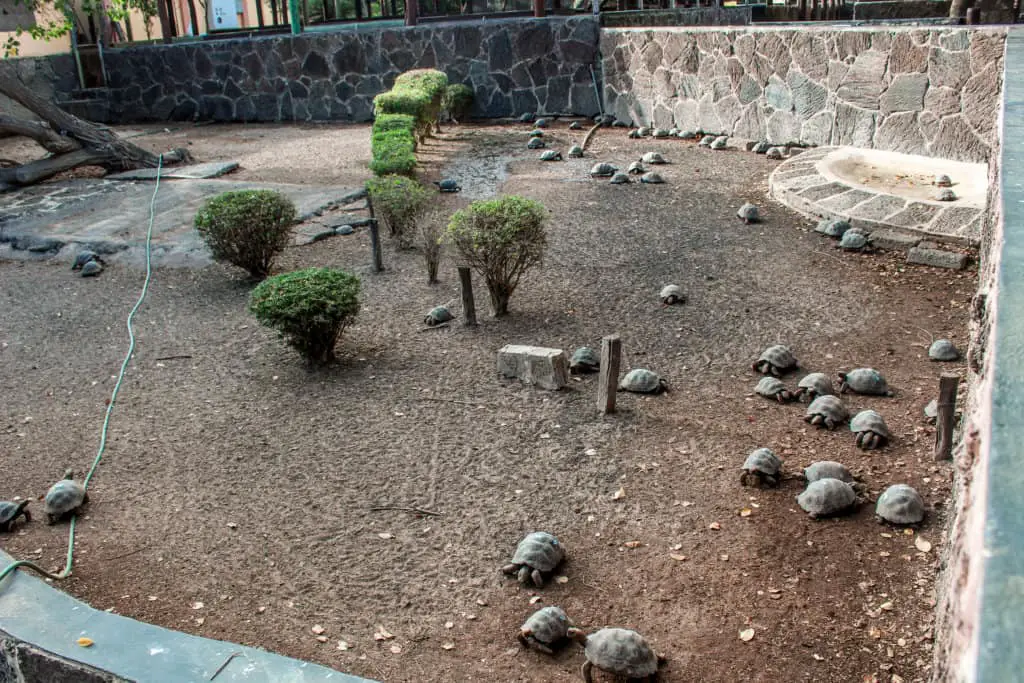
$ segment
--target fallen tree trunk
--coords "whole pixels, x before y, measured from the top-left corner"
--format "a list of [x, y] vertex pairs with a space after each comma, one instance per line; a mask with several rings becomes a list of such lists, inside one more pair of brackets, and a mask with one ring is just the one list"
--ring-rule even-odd
[[[111, 164], [118, 161], [102, 151], [91, 149], [80, 149], [74, 151], [19, 165], [12, 168], [0, 168], [0, 191], [17, 187], [34, 184], [63, 172], [82, 166], [100, 166], [109, 168]], [[172, 165], [189, 159], [187, 151], [179, 149], [163, 154], [164, 165]]]
[[[0, 176], [0, 184], [30, 184], [75, 167], [67, 165], [77, 160], [77, 165], [99, 165], [111, 170], [157, 167], [158, 163], [157, 155], [120, 138], [110, 129], [85, 121], [62, 110], [56, 104], [37, 95], [16, 77], [12, 68], [0, 62], [0, 92], [38, 116], [48, 125], [49, 129], [43, 123], [17, 119], [8, 115], [0, 119], [0, 130], [11, 130], [15, 128], [58, 156], [23, 165], [21, 173], [16, 169], [4, 169], [4, 174]], [[190, 160], [189, 153], [183, 149], [164, 155], [163, 163], [167, 165]]]
[[23, 119], [0, 113], [0, 131], [29, 138], [33, 140], [49, 152], [56, 154], [61, 154], [80, 149], [81, 145], [74, 140], [56, 133], [45, 123]]

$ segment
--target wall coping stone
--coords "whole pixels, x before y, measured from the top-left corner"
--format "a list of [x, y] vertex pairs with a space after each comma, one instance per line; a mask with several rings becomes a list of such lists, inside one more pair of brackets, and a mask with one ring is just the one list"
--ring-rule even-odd
[[[13, 640], [27, 643], [60, 659], [63, 671], [70, 669], [79, 671], [77, 677], [62, 679], [69, 681], [106, 681], [111, 677], [97, 677], [96, 670], [113, 674], [115, 681], [138, 681], [142, 683], [191, 683], [208, 680], [232, 653], [241, 652], [216, 676], [217, 683], [239, 682], [254, 683], [368, 683], [372, 682], [310, 663], [281, 656], [258, 649], [181, 633], [92, 608], [33, 575], [20, 570], [0, 582], [0, 640]], [[76, 640], [86, 636], [95, 642], [92, 647], [80, 647]], [[0, 565], [5, 566], [14, 560], [0, 550]], [[0, 652], [0, 663], [4, 662], [4, 653]], [[46, 655], [39, 653], [34, 660]]]

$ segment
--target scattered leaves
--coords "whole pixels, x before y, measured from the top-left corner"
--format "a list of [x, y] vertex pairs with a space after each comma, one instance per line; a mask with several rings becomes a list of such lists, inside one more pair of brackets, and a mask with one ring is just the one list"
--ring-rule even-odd
[[235, 529], [238, 527], [237, 523], [233, 522], [227, 522], [226, 526], [231, 529]]
[[402, 651], [401, 645], [395, 644], [390, 647], [390, 651], [394, 654], [400, 654]]
[[476, 604], [480, 606], [486, 606], [488, 605], [487, 601], [481, 598], [476, 599]]
[[86, 648], [90, 647], [94, 644], [93, 640], [87, 637], [79, 637], [76, 642], [80, 646]]
[[529, 604], [533, 605], [538, 603], [542, 600], [541, 596], [534, 596], [529, 599]]
[[555, 582], [559, 584], [564, 584], [568, 583], [569, 579], [567, 576], [563, 575], [559, 575], [554, 578]]
[[719, 522], [713, 522], [709, 525], [709, 529], [714, 530], [720, 530], [721, 526]]
[[444, 625], [445, 629], [450, 629], [454, 627], [454, 622], [450, 621], [446, 621]]
[[642, 546], [642, 542], [640, 541], [630, 541], [624, 543], [624, 546], [628, 548], [637, 548]]
[[337, 649], [343, 651], [347, 651], [350, 647], [346, 640], [339, 640], [337, 647]]
[[191, 607], [195, 610], [199, 610], [204, 608], [204, 603], [199, 601], [195, 601], [197, 602], [192, 603]]
[[205, 617], [195, 618], [195, 622], [198, 626], [202, 626], [205, 622]]
[[815, 653], [811, 656], [817, 661], [824, 661], [824, 657], [816, 653]]
[[612, 499], [617, 500], [624, 498], [626, 494], [624, 488], [621, 487], [613, 494]]
[[932, 545], [931, 543], [920, 536], [917, 536], [914, 543], [916, 548], [920, 551], [926, 553], [930, 552]]
[[743, 508], [739, 513], [741, 517], [748, 517], [752, 514], [752, 510], [749, 508]]
[[892, 611], [894, 608], [893, 602], [888, 601], [879, 605], [879, 609], [885, 611]]
[[378, 625], [377, 630], [374, 634], [374, 639], [378, 641], [383, 641], [393, 639], [395, 636], [384, 628], [382, 625]]
[[748, 642], [754, 638], [755, 632], [754, 628], [749, 628], [739, 632], [739, 637], [741, 641]]
[[386, 532], [382, 532], [377, 534], [379, 538], [386, 540], [392, 539], [395, 537], [390, 533]]
[[670, 558], [676, 561], [684, 561], [688, 558], [686, 557], [688, 556], [680, 554], [676, 553], [670, 553]]
[[326, 630], [322, 625], [317, 624], [313, 626], [312, 625], [311, 630], [314, 635], [322, 635]]
[[670, 550], [676, 551], [680, 550], [683, 546], [682, 544], [676, 544], [672, 546], [671, 545]]
[[325, 643], [328, 642], [328, 637], [323, 635], [321, 635], [316, 637], [316, 640], [321, 643]]
[[448, 641], [443, 643], [442, 643], [441, 647], [445, 650], [453, 650], [455, 646], [454, 642]]

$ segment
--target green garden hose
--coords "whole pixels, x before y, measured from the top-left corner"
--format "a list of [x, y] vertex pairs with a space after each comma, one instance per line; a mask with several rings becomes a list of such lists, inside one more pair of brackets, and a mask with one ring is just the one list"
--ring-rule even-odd
[[[150, 204], [150, 212], [145, 246], [146, 266], [146, 274], [141, 292], [126, 321], [129, 339], [129, 347], [122, 363], [109, 401], [107, 405], [102, 425], [97, 453], [88, 472], [83, 481], [83, 486], [87, 489], [90, 481], [102, 459], [105, 450], [110, 419], [129, 362], [134, 352], [136, 342], [133, 327], [133, 319], [146, 297], [152, 276], [152, 235], [155, 218], [155, 202], [160, 183], [163, 156], [159, 155], [156, 173], [156, 182]], [[30, 569], [50, 579], [61, 580], [68, 578], [72, 572], [74, 546], [77, 515], [73, 515], [70, 522], [68, 546], [65, 566], [58, 574], [47, 571], [33, 562], [25, 560], [13, 562], [0, 572], [0, 582], [17, 569], [22, 568]]]

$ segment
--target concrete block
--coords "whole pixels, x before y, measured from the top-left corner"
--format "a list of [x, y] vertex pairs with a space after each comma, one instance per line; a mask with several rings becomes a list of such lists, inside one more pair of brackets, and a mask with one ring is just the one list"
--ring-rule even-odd
[[498, 371], [502, 376], [509, 378], [517, 378], [531, 385], [550, 390], [558, 390], [568, 384], [568, 359], [563, 350], [523, 345], [507, 345], [498, 351], [497, 363]]
[[907, 250], [916, 246], [919, 242], [920, 238], [908, 234], [887, 229], [882, 229], [871, 232], [870, 241], [874, 247], [889, 250]]
[[932, 249], [919, 247], [914, 247], [909, 250], [907, 260], [910, 263], [950, 269], [961, 270], [966, 267], [967, 260], [967, 256], [964, 254], [936, 249]]

